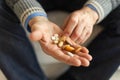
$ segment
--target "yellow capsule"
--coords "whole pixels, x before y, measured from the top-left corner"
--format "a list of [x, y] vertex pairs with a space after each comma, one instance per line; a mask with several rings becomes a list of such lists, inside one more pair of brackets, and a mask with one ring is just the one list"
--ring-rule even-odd
[[66, 36], [62, 36], [59, 40], [65, 42], [66, 40]]
[[63, 45], [62, 49], [66, 50], [67, 51], [71, 52], [75, 50], [75, 48], [69, 45]]
[[56, 40], [52, 42], [55, 44], [59, 44], [57, 43], [60, 41]]
[[79, 48], [75, 49], [75, 53], [79, 52], [82, 48], [83, 47], [77, 47]]
[[59, 47], [62, 47], [64, 43], [63, 41], [60, 41], [58, 44]]

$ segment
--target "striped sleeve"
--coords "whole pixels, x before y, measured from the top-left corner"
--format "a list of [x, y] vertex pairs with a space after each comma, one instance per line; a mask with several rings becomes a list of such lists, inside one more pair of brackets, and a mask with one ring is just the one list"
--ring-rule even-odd
[[23, 26], [26, 27], [28, 28], [26, 29], [30, 28], [28, 26], [29, 20], [33, 18], [34, 17], [38, 16], [42, 16], [47, 17], [47, 14], [46, 13], [40, 4], [35, 0], [6, 0], [6, 4], [11, 8], [20, 20]]
[[[91, 8], [92, 8], [97, 11], [97, 12], [99, 16], [98, 22], [96, 23], [98, 23], [104, 19], [108, 14], [118, 6], [120, 5], [120, 0], [88, 0], [86, 4], [84, 5], [86, 5]], [[90, 6], [88, 6], [88, 5], [89, 5]]]

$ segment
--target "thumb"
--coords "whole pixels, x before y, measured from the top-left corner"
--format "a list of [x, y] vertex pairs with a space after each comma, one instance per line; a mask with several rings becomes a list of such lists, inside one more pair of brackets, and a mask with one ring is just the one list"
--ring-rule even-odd
[[30, 33], [30, 36], [29, 36], [31, 40], [36, 41], [40, 40], [42, 38], [42, 34], [39, 30], [35, 30], [37, 31], [32, 31], [34, 32]]

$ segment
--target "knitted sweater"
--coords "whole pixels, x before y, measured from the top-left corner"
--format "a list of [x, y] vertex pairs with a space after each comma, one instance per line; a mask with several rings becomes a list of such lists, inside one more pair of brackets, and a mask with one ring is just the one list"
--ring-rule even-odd
[[[47, 14], [46, 13], [40, 4], [40, 3], [35, 0], [5, 0], [7, 5], [11, 8], [20, 20], [23, 26], [27, 27], [30, 19], [34, 18], [32, 17], [41, 16], [45, 16], [46, 18]], [[119, 5], [120, 5], [120, 0], [88, 0], [85, 5], [88, 6], [86, 5], [91, 5], [87, 7], [89, 7], [94, 10], [94, 8], [97, 12], [99, 16], [98, 22], [99, 22], [105, 18], [103, 17], [105, 17], [114, 9]]]

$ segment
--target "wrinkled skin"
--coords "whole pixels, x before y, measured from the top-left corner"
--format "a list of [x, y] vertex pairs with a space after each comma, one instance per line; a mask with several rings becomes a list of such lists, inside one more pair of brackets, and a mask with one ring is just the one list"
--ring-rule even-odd
[[98, 18], [98, 16], [97, 12], [96, 12], [91, 9], [87, 7], [83, 7], [82, 9], [75, 11], [69, 15], [65, 21], [63, 26], [64, 28], [64, 34], [70, 36], [72, 40], [79, 44], [81, 44], [85, 42], [90, 36], [92, 32], [94, 24], [95, 24]]
[[[31, 29], [32, 31], [30, 35], [30, 39], [34, 41], [39, 41], [40, 44], [44, 52], [60, 61], [61, 61], [67, 64], [74, 66], [89, 66], [90, 62], [92, 59], [91, 55], [88, 54], [88, 52], [87, 48], [84, 47], [84, 51], [82, 52], [83, 53], [79, 52], [72, 57], [71, 57], [64, 52], [66, 51], [64, 51], [57, 46], [57, 45], [52, 43], [51, 38], [52, 35], [57, 33], [58, 34], [62, 34], [63, 31], [60, 28], [60, 27], [55, 24], [51, 22], [47, 19], [43, 17], [37, 17], [33, 19], [30, 22]], [[72, 42], [75, 44], [77, 43]]]

